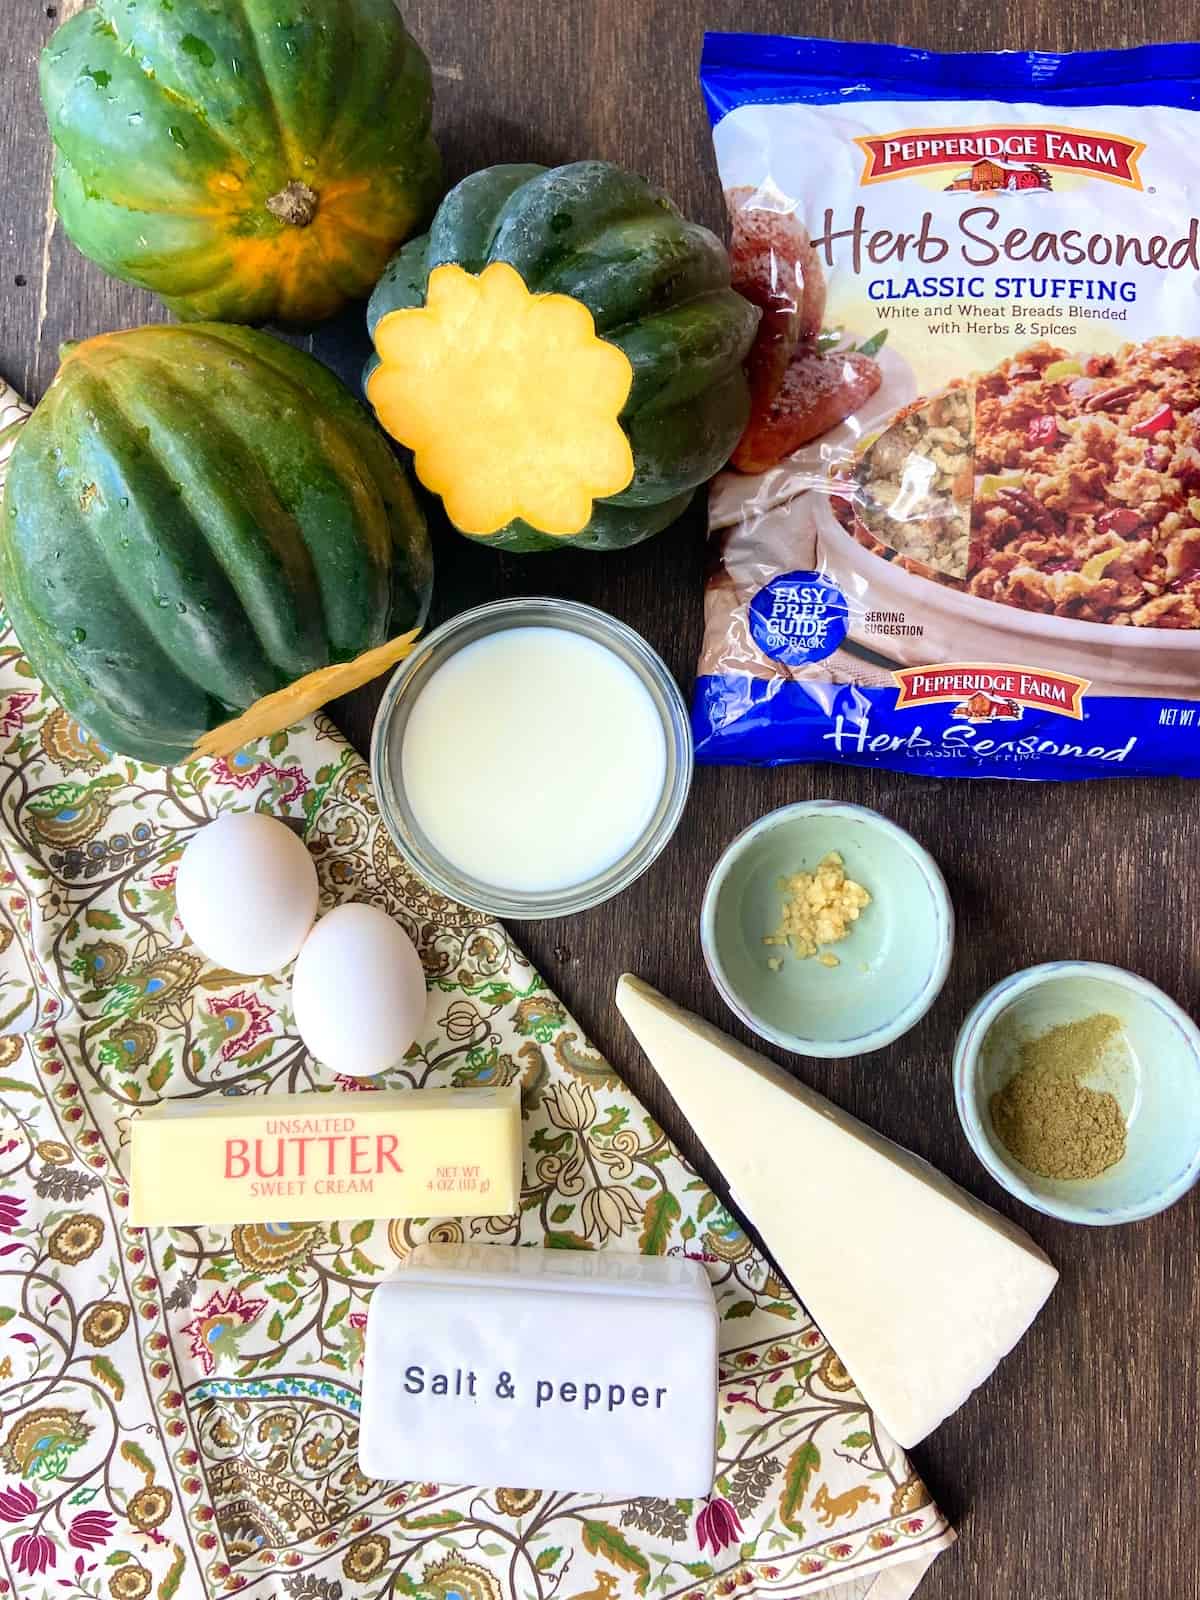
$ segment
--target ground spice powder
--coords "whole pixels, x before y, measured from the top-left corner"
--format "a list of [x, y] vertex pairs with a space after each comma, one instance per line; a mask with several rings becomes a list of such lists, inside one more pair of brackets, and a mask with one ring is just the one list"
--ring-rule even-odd
[[1123, 1158], [1126, 1145], [1126, 1124], [1115, 1095], [1086, 1086], [1081, 1080], [1100, 1069], [1121, 1035], [1121, 1023], [1114, 1015], [1100, 1014], [1061, 1025], [1019, 1046], [1017, 1071], [990, 1101], [991, 1120], [998, 1136], [1014, 1158], [1036, 1173], [1053, 1179], [1083, 1179], [1097, 1176]]

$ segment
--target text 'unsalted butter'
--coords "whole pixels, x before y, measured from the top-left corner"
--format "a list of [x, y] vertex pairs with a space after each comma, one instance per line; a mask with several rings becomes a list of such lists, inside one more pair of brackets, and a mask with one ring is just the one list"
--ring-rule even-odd
[[215, 1104], [170, 1102], [136, 1116], [132, 1125], [130, 1221], [139, 1226], [220, 1224], [277, 1220], [303, 1221], [380, 1217], [506, 1215], [518, 1209], [521, 1178], [521, 1122], [519, 1085], [502, 1088], [436, 1089], [344, 1094], [231, 1096]]

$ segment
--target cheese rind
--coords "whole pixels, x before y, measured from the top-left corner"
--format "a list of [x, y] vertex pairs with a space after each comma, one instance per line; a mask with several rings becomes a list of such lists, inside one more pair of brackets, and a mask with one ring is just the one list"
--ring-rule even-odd
[[735, 1202], [755, 1228], [888, 1432], [903, 1447], [915, 1445], [964, 1402], [1026, 1332], [1058, 1280], [1055, 1268], [1027, 1235], [911, 1153], [893, 1144], [753, 1052], [626, 973], [617, 985], [617, 1008], [730, 1186]]
[[698, 1498], [710, 1493], [715, 1468], [718, 1321], [712, 1291], [704, 1267], [690, 1260], [599, 1251], [569, 1251], [498, 1245], [417, 1246], [400, 1271], [374, 1288], [366, 1335], [358, 1463], [366, 1476], [390, 1480], [516, 1484], [529, 1489], [593, 1491], [616, 1497]]
[[241, 1095], [196, 1102], [169, 1101], [137, 1115], [131, 1124], [130, 1221], [135, 1227], [425, 1216], [512, 1215], [519, 1205], [522, 1165], [521, 1089], [515, 1084], [500, 1088], [416, 1089], [389, 1092]]

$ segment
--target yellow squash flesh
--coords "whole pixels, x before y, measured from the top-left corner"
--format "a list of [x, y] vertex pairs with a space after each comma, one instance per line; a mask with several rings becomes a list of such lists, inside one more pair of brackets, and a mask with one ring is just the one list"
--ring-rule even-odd
[[251, 743], [292, 726], [333, 700], [360, 688], [393, 667], [410, 654], [419, 631], [412, 630], [347, 662], [325, 667], [300, 678], [284, 689], [261, 698], [240, 715], [205, 734], [194, 747], [193, 757], [226, 758]]
[[439, 266], [430, 274], [425, 306], [394, 311], [380, 321], [374, 336], [381, 363], [368, 382], [368, 396], [384, 429], [414, 453], [414, 469], [424, 485], [442, 498], [450, 519], [465, 533], [487, 537], [518, 518], [544, 534], [567, 537], [580, 533], [593, 515], [593, 501], [624, 491], [634, 477], [633, 453], [619, 419], [630, 392], [634, 371], [626, 354], [597, 335], [592, 314], [580, 301], [562, 294], [531, 294], [517, 270], [498, 261], [476, 276], [453, 264]]

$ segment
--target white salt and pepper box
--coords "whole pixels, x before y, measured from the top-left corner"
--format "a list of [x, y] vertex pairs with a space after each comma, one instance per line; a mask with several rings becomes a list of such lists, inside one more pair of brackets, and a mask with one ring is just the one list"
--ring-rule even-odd
[[704, 1266], [688, 1259], [481, 1245], [418, 1246], [403, 1269], [374, 1289], [366, 1332], [359, 1461], [364, 1474], [377, 1479], [518, 1485], [527, 1489], [593, 1491], [623, 1497], [697, 1498], [710, 1493], [714, 1476], [717, 1398], [718, 1317]]

